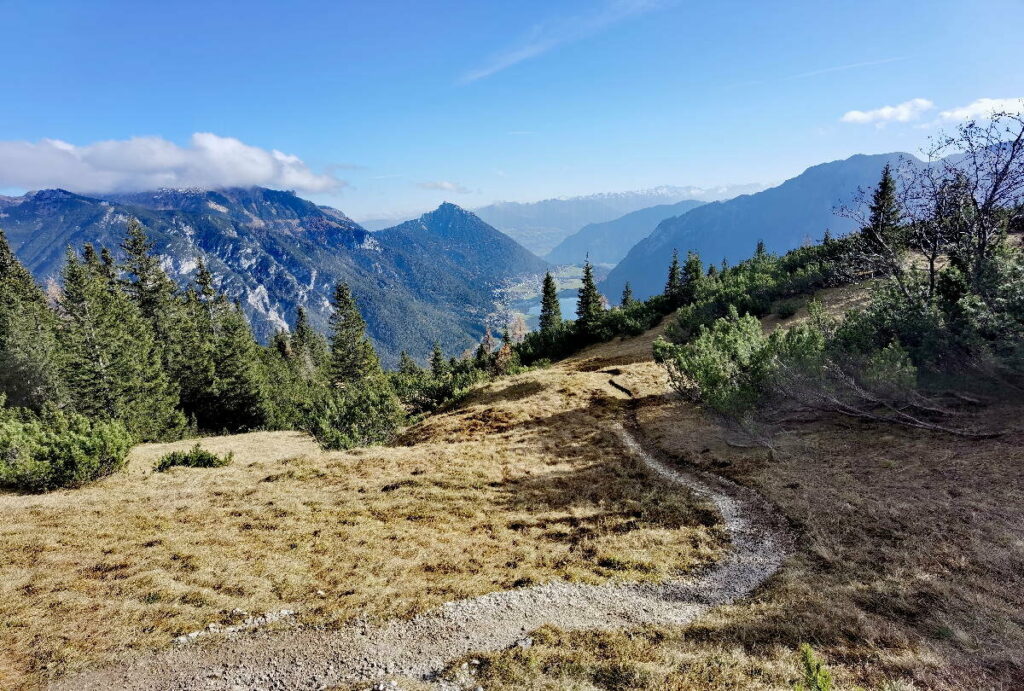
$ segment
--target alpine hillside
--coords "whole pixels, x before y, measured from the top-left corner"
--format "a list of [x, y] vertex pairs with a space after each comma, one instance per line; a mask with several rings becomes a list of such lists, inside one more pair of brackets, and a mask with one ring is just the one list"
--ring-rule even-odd
[[545, 257], [552, 264], [581, 264], [589, 254], [590, 261], [599, 264], [614, 265], [621, 261], [635, 244], [648, 236], [661, 221], [683, 214], [703, 204], [700, 200], [687, 199], [674, 204], [662, 204], [635, 211], [611, 221], [589, 224], [565, 239]]
[[811, 167], [799, 175], [767, 190], [701, 206], [685, 214], [662, 221], [649, 236], [637, 243], [607, 277], [600, 287], [606, 295], [618, 295], [628, 281], [637, 297], [644, 298], [660, 293], [663, 289], [668, 258], [676, 248], [682, 255], [693, 249], [707, 263], [718, 263], [723, 259], [735, 263], [750, 256], [759, 240], [763, 240], [769, 252], [784, 252], [813, 241], [820, 241], [827, 228], [835, 235], [842, 235], [854, 230], [855, 222], [837, 214], [838, 208], [851, 202], [860, 188], [868, 188], [876, 183], [883, 168], [887, 163], [895, 165], [902, 156], [914, 160], [908, 154], [890, 153], [874, 155], [860, 155]]
[[146, 227], [169, 274], [182, 285], [193, 279], [201, 257], [214, 275], [219, 289], [241, 303], [261, 341], [294, 323], [297, 307], [305, 307], [313, 325], [324, 330], [330, 311], [329, 295], [338, 281], [348, 282], [367, 322], [370, 335], [386, 363], [394, 363], [402, 349], [422, 358], [436, 339], [447, 352], [459, 352], [479, 341], [495, 288], [521, 275], [542, 272], [547, 264], [475, 216], [450, 204], [391, 230], [372, 234], [335, 209], [318, 206], [291, 193], [256, 187], [215, 190], [162, 190], [97, 198], [58, 190], [45, 190], [0, 200], [0, 221], [16, 254], [40, 281], [58, 280], [67, 247], [90, 243], [115, 250], [123, 239], [127, 219], [135, 217]]

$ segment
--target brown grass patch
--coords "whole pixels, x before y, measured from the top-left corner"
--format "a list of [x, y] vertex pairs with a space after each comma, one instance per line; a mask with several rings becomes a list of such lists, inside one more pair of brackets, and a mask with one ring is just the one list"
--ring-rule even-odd
[[429, 419], [409, 432], [413, 446], [324, 454], [306, 437], [293, 433], [262, 433], [202, 439], [201, 446], [217, 453], [234, 451], [235, 462], [226, 468], [150, 471], [161, 454], [195, 442], [138, 446], [127, 472], [83, 489], [36, 496], [0, 494], [0, 547], [5, 557], [0, 567], [0, 689], [38, 686], [56, 674], [168, 645], [174, 636], [228, 621], [234, 607], [257, 613], [291, 608], [303, 623], [332, 625], [358, 617], [408, 616], [453, 599], [558, 579], [584, 581], [657, 579], [715, 560], [722, 544], [717, 529], [706, 527], [707, 506], [643, 473], [623, 452], [607, 424], [623, 412], [605, 374], [550, 368], [495, 382], [475, 392], [458, 410]]
[[[487, 689], [636, 688], [681, 689], [789, 688], [800, 678], [799, 643], [811, 642], [831, 667], [839, 688], [1017, 689], [1024, 684], [1024, 405], [991, 406], [975, 413], [1008, 431], [997, 439], [965, 440], [923, 431], [832, 418], [805, 422], [775, 437], [775, 451], [739, 448], [732, 434], [666, 392], [664, 375], [652, 362], [627, 368], [623, 381], [643, 398], [637, 415], [643, 431], [666, 452], [752, 487], [777, 504], [790, 519], [798, 538], [798, 552], [752, 600], [719, 609], [683, 631], [649, 630], [626, 632], [543, 632], [534, 648], [481, 657], [481, 681]], [[615, 346], [606, 346], [610, 352], [592, 351], [590, 357], [616, 358]], [[856, 296], [842, 293], [840, 303]]]

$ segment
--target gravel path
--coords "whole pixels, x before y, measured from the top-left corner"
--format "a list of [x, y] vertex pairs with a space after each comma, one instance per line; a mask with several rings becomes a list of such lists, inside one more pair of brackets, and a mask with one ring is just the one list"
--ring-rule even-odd
[[[284, 632], [260, 632], [227, 639], [210, 646], [181, 646], [115, 667], [95, 670], [59, 681], [53, 688], [80, 691], [91, 689], [320, 689], [347, 682], [378, 679], [390, 675], [429, 679], [453, 660], [477, 651], [493, 651], [524, 643], [527, 633], [546, 624], [570, 630], [655, 625], [685, 625], [713, 607], [744, 597], [777, 571], [792, 546], [782, 518], [757, 494], [708, 473], [671, 466], [643, 446], [632, 429], [615, 426], [626, 450], [662, 479], [682, 485], [713, 503], [721, 514], [732, 546], [728, 557], [716, 566], [682, 580], [653, 584], [622, 584], [586, 585], [557, 582], [451, 602], [410, 620], [394, 620], [372, 628], [356, 625], [337, 630], [299, 630]], [[629, 395], [630, 391], [613, 381], [612, 385]]]

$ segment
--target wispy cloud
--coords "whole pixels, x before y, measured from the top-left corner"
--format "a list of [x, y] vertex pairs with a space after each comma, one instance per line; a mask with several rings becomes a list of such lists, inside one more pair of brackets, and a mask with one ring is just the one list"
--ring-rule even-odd
[[892, 63], [908, 59], [905, 57], [893, 57], [877, 60], [865, 61], [843, 65], [830, 67], [792, 75], [783, 79], [800, 79], [849, 70]]
[[821, 75], [858, 69], [901, 61], [909, 59], [905, 57], [894, 57], [846, 64], [828, 67], [810, 71], [771, 78], [760, 79], [731, 84], [730, 87], [740, 87], [810, 78]]
[[137, 137], [125, 140], [111, 140], [80, 146], [54, 139], [44, 139], [36, 143], [24, 141], [0, 141], [0, 185], [26, 189], [57, 187], [85, 193], [101, 193], [161, 188], [199, 187], [203, 188], [263, 186], [313, 192], [336, 191], [347, 184], [330, 173], [320, 174], [313, 172], [298, 156], [248, 145], [237, 139], [209, 133], [194, 133], [186, 147], [159, 137]]
[[449, 181], [429, 181], [417, 183], [417, 187], [427, 190], [442, 191], [463, 194], [469, 193], [471, 190], [457, 183]]
[[584, 39], [628, 18], [657, 9], [669, 4], [670, 0], [606, 0], [599, 8], [586, 14], [554, 18], [536, 24], [519, 43], [493, 56], [480, 66], [465, 73], [459, 78], [458, 83], [464, 85], [486, 78], [526, 60], [539, 56], [561, 45]]
[[974, 119], [983, 119], [991, 117], [995, 112], [1024, 113], [1024, 98], [980, 98], [967, 105], [942, 111], [938, 114], [943, 121], [960, 121]]
[[878, 127], [883, 127], [890, 122], [908, 122], [918, 119], [924, 113], [934, 108], [934, 104], [930, 100], [922, 98], [915, 98], [896, 105], [888, 105], [870, 110], [852, 110], [847, 112], [840, 118], [841, 122], [859, 124], [874, 124]]

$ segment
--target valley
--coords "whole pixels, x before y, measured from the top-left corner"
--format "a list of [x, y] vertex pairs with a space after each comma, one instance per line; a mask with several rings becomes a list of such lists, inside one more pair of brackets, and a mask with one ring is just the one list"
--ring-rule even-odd
[[[487, 688], [558, 688], [624, 674], [636, 687], [786, 688], [799, 676], [798, 644], [812, 640], [840, 683], [899, 686], [907, 678], [930, 688], [955, 688], [979, 675], [994, 684], [1009, 679], [1019, 644], [1020, 584], [1013, 553], [999, 547], [1019, 539], [1023, 507], [1007, 468], [1022, 468], [1018, 404], [996, 409], [1007, 426], [1006, 436], [954, 445], [927, 432], [906, 432], [825, 417], [802, 423], [769, 449], [741, 449], [734, 433], [667, 393], [665, 375], [650, 359], [650, 346], [664, 326], [645, 335], [593, 347], [555, 367], [505, 378], [479, 388], [457, 407], [407, 429], [396, 446], [326, 454], [298, 433], [252, 433], [200, 442], [215, 452], [235, 451], [237, 462], [224, 470], [153, 473], [153, 461], [175, 445], [147, 445], [134, 450], [128, 472], [75, 492], [3, 497], [3, 549], [17, 557], [3, 567], [0, 615], [12, 634], [0, 667], [13, 688], [70, 675], [60, 688], [192, 686], [188, 674], [246, 684], [267, 655], [290, 661], [275, 677], [346, 685], [347, 674], [399, 679], [404, 657], [393, 641], [377, 667], [370, 652], [351, 658], [343, 651], [356, 630], [423, 613], [442, 603], [505, 589], [526, 594], [542, 583], [664, 582], [726, 558], [739, 548], [716, 507], [646, 469], [614, 430], [623, 423], [681, 469], [688, 466], [732, 479], [779, 506], [796, 541], [780, 572], [759, 588], [751, 599], [716, 608], [686, 629], [630, 615], [575, 626], [539, 605], [523, 631], [533, 644], [507, 651], [467, 647], [475, 661], [471, 679], [453, 662], [440, 676]], [[215, 624], [230, 626], [237, 608], [253, 613], [295, 611], [267, 628], [173, 646], [173, 638]], [[369, 655], [365, 668], [337, 663]], [[81, 669], [101, 663], [100, 671], [76, 677]], [[635, 412], [619, 386], [636, 395]], [[877, 526], [886, 525], [887, 540], [877, 541]]]

